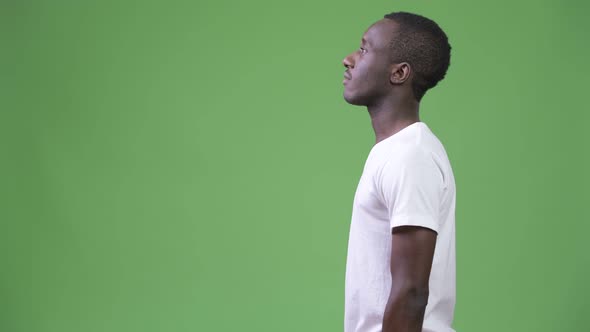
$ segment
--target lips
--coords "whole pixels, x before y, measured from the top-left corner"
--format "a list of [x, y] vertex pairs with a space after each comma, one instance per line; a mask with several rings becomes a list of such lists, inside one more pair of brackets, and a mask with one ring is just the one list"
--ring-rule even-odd
[[349, 72], [345, 72], [344, 74], [344, 78], [347, 80], [350, 80], [352, 78]]

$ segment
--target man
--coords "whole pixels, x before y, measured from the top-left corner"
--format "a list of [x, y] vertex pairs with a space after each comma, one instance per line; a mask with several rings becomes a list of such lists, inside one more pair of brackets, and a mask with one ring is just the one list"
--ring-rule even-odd
[[345, 332], [452, 332], [455, 298], [455, 181], [449, 160], [443, 146], [427, 125], [419, 120], [419, 103], [425, 92], [444, 78], [450, 62], [450, 46], [446, 35], [435, 22], [418, 15], [402, 12], [396, 12], [387, 15], [368, 29], [363, 36], [360, 48], [345, 58], [344, 98], [349, 104], [366, 106], [376, 135], [376, 143], [369, 153], [354, 198], [346, 267], [345, 310]]

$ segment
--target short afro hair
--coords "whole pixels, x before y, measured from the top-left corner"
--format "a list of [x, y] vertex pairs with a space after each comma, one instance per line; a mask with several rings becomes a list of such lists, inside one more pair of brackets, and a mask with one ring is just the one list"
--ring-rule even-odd
[[414, 73], [414, 77], [412, 83], [412, 90], [417, 101], [420, 101], [426, 92], [444, 78], [450, 64], [450, 58], [451, 48], [446, 35], [440, 27], [433, 21], [425, 17], [419, 15], [406, 12], [393, 12], [384, 16], [384, 18], [393, 20], [399, 25], [398, 30], [390, 42], [391, 60], [394, 63], [406, 62], [409, 63]]

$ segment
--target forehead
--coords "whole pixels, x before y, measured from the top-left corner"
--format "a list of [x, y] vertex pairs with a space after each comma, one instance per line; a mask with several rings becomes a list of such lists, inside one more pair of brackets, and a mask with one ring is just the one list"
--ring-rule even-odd
[[397, 23], [392, 20], [388, 19], [383, 19], [378, 21], [370, 26], [363, 35], [362, 40], [367, 43], [374, 47], [385, 47], [388, 45], [397, 29]]

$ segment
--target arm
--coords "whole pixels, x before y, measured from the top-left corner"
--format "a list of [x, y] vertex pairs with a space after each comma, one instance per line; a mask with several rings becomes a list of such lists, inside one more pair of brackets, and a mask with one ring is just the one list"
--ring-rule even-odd
[[390, 267], [392, 279], [392, 286], [387, 305], [385, 309], [382, 328], [382, 332], [421, 332], [425, 309], [427, 304], [429, 292], [429, 277], [435, 248], [437, 233], [430, 229], [424, 227], [410, 226], [393, 227], [392, 234], [392, 245]]
[[439, 212], [445, 186], [443, 175], [430, 153], [420, 149], [415, 149], [388, 162], [383, 169], [378, 184], [382, 194], [383, 202], [387, 206], [392, 234], [390, 266], [392, 286], [384, 312], [382, 328], [382, 332], [421, 332], [429, 291], [429, 281], [439, 225]]

